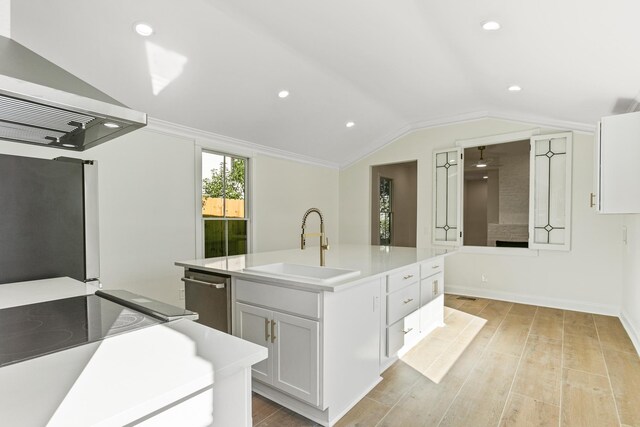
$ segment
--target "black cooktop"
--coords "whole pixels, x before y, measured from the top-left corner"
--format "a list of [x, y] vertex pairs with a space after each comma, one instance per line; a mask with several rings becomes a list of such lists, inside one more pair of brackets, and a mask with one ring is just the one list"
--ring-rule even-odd
[[163, 321], [136, 311], [95, 295], [88, 295], [14, 307], [0, 309], [0, 367], [80, 345], [98, 341], [110, 336], [161, 323]]

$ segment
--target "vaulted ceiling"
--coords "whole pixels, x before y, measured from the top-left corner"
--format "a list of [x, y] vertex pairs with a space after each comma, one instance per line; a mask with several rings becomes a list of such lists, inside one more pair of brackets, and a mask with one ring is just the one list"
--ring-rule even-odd
[[[640, 38], [637, 33], [640, 4], [637, 0], [445, 0], [321, 0], [112, 0], [108, 2], [93, 0], [13, 0], [11, 4], [11, 37], [122, 102], [153, 117], [333, 163], [346, 164], [394, 138], [407, 129], [457, 118], [490, 115], [527, 120], [547, 119], [589, 130], [601, 116], [627, 110], [640, 91]], [[133, 23], [141, 21], [151, 24], [156, 32], [146, 39], [133, 32]], [[483, 31], [481, 22], [496, 19], [503, 28], [493, 32]], [[276, 94], [285, 88], [291, 95], [283, 100]], [[514, 83], [523, 89], [515, 93], [506, 89]], [[344, 125], [350, 120], [356, 123], [351, 129]]]

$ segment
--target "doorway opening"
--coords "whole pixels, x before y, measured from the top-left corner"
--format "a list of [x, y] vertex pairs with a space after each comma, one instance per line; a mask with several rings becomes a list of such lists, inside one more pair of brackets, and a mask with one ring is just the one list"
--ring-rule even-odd
[[417, 161], [410, 161], [401, 163], [372, 166], [371, 183], [371, 245], [383, 245], [411, 247], [416, 247], [417, 227]]

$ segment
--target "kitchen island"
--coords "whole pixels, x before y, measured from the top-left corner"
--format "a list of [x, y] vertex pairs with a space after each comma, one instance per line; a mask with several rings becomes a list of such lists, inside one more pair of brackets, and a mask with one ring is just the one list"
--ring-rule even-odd
[[326, 267], [319, 268], [318, 247], [242, 255], [238, 256], [176, 262], [187, 272], [203, 272], [231, 276], [232, 331], [234, 335], [269, 348], [269, 358], [253, 366], [253, 388], [256, 392], [325, 426], [333, 425], [381, 380], [380, 374], [402, 355], [443, 322], [444, 258], [451, 250], [429, 248], [408, 248], [360, 245], [336, 245], [326, 252]]
[[[134, 425], [157, 426], [251, 426], [250, 366], [268, 356], [265, 348], [236, 338], [185, 319], [179, 319], [108, 337], [104, 339], [0, 367], [0, 416], [2, 426], [115, 426]], [[3, 308], [92, 294], [98, 289], [66, 277], [29, 282], [0, 285], [0, 300]], [[11, 325], [0, 325], [3, 341], [10, 339]]]

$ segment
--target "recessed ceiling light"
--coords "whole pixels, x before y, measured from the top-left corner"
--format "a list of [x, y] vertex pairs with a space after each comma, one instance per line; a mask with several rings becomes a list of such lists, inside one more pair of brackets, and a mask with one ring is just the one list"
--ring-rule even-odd
[[487, 31], [495, 31], [500, 29], [501, 27], [499, 23], [495, 21], [487, 21], [482, 23], [482, 28]]
[[76, 146], [72, 144], [62, 144], [63, 147], [72, 148], [76, 148]]
[[483, 176], [483, 179], [488, 179], [488, 176]]
[[516, 85], [512, 85], [508, 87], [508, 90], [512, 92], [518, 92], [522, 90], [522, 88], [520, 86]]
[[351, 121], [349, 121], [346, 124], [346, 126], [347, 128], [351, 128], [355, 126], [355, 122]]
[[286, 90], [282, 90], [278, 93], [278, 97], [281, 98], [285, 98], [289, 96], [290, 92]]
[[121, 127], [117, 124], [112, 122], [107, 122], [103, 124], [105, 127], [112, 128], [117, 128]]
[[138, 34], [142, 36], [147, 37], [153, 34], [154, 33], [154, 29], [148, 24], [143, 22], [139, 22], [134, 25], [134, 29]]

